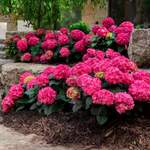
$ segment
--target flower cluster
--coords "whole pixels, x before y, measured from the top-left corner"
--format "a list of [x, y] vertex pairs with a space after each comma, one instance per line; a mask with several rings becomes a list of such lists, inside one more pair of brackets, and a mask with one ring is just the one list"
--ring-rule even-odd
[[[124, 56], [121, 56], [120, 53], [116, 52], [112, 49], [108, 49], [105, 54], [103, 51], [97, 51], [93, 48], [89, 48], [85, 53], [88, 57], [82, 61], [75, 64], [71, 67], [64, 64], [60, 64], [56, 66], [50, 66], [44, 70], [40, 74], [36, 76], [29, 72], [25, 72], [20, 75], [19, 82], [17, 85], [12, 85], [9, 90], [7, 95], [4, 98], [2, 102], [2, 111], [7, 112], [12, 108], [24, 97], [25, 97], [27, 92], [31, 90], [30, 94], [29, 98], [34, 96], [35, 100], [39, 102], [40, 104], [48, 106], [59, 104], [64, 102], [65, 97], [65, 102], [71, 103], [67, 99], [74, 100], [73, 104], [79, 101], [85, 101], [86, 97], [90, 97], [92, 101], [91, 104], [94, 107], [101, 106], [105, 106], [114, 108], [120, 114], [124, 113], [134, 108], [135, 102], [139, 101], [145, 102], [150, 101], [150, 73], [142, 70], [138, 70], [136, 64]], [[32, 90], [35, 90], [35, 96], [33, 91]]]
[[2, 104], [2, 108], [3, 112], [9, 112], [10, 110], [11, 109], [12, 109], [15, 103], [15, 101], [16, 101], [23, 96], [24, 92], [24, 90], [22, 86], [20, 85], [22, 84], [14, 84], [16, 85], [12, 85], [8, 92], [8, 95], [3, 99]]
[[[42, 29], [37, 30], [35, 34], [31, 32], [25, 35], [23, 39], [16, 35], [13, 39], [18, 47], [19, 53], [22, 53], [21, 60], [26, 62], [31, 61], [37, 62], [39, 61], [43, 63], [53, 60], [57, 63], [57, 59], [53, 58], [59, 56], [59, 61], [66, 59], [69, 63], [69, 64], [62, 63], [58, 63], [58, 65], [52, 66], [52, 65], [43, 70], [40, 74], [36, 75], [28, 71], [21, 74], [19, 78], [19, 83], [11, 86], [9, 90], [3, 99], [1, 104], [3, 112], [8, 112], [12, 109], [27, 109], [36, 110], [47, 115], [57, 111], [69, 109], [68, 111], [88, 110], [96, 116], [97, 120], [100, 120], [99, 117], [107, 113], [103, 111], [105, 109], [122, 114], [134, 109], [137, 102], [150, 102], [150, 73], [146, 71], [138, 69], [137, 65], [119, 52], [111, 47], [107, 46], [105, 48], [100, 44], [99, 46], [99, 41], [110, 43], [116, 42], [116, 44], [126, 47], [129, 41], [131, 33], [133, 30], [133, 24], [129, 22], [123, 22], [117, 27], [113, 19], [109, 17], [102, 21], [102, 26], [97, 25], [93, 27], [92, 32], [96, 35], [86, 34], [79, 30], [75, 29], [70, 32], [65, 28], [61, 28], [58, 32], [46, 31]], [[94, 43], [95, 37], [98, 43]], [[73, 64], [70, 64], [71, 60], [73, 60]], [[94, 44], [97, 47], [90, 46]], [[79, 58], [77, 60], [73, 58]]]
[[[114, 48], [113, 45], [115, 45], [115, 49], [116, 51], [120, 51], [122, 53], [119, 49], [122, 49], [122, 51], [128, 50], [127, 49], [130, 39], [131, 35], [134, 29], [134, 25], [131, 22], [127, 21], [122, 22], [119, 26], [115, 25], [115, 21], [110, 17], [108, 17], [103, 20], [101, 25], [97, 25], [93, 26], [92, 31], [98, 38], [96, 40], [96, 46], [99, 45], [97, 46], [101, 45], [101, 49], [102, 47], [103, 49], [102, 44], [104, 45], [104, 50], [107, 46], [107, 48]], [[108, 44], [109, 43], [111, 44]]]
[[[83, 56], [83, 60], [88, 59], [88, 56], [96, 56], [101, 57], [101, 51], [99, 54], [99, 48], [105, 52], [108, 48], [116, 50], [114, 51], [121, 51], [119, 52], [126, 51], [122, 54], [126, 55], [127, 54], [126, 50], [131, 36], [131, 34], [134, 28], [133, 23], [126, 21], [122, 23], [118, 26], [115, 25], [115, 21], [110, 17], [108, 17], [103, 20], [101, 25], [95, 25], [91, 30], [91, 34], [86, 34], [82, 31], [78, 29], [73, 29], [75, 30], [70, 31], [66, 28], [62, 28], [59, 30], [54, 32], [49, 30], [39, 29], [37, 31], [28, 33], [23, 36], [17, 35], [12, 36], [10, 40], [6, 40], [6, 44], [7, 50], [12, 49], [7, 54], [14, 58], [13, 50], [15, 53], [15, 57], [17, 61], [27, 62], [44, 63], [63, 63], [70, 64], [81, 61]], [[114, 57], [116, 56], [115, 52], [112, 56], [111, 50], [106, 54], [110, 57]], [[87, 50], [89, 53], [85, 56]], [[93, 48], [97, 51], [93, 51], [92, 49]]]

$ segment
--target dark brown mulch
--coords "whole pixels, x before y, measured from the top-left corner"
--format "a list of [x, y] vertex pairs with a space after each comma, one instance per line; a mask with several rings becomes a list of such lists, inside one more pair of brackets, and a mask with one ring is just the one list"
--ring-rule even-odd
[[104, 127], [98, 126], [93, 118], [89, 119], [88, 115], [82, 112], [75, 114], [59, 112], [48, 117], [41, 116], [34, 112], [29, 112], [23, 111], [25, 112], [17, 112], [19, 113], [12, 112], [8, 114], [0, 114], [3, 118], [3, 123], [5, 126], [13, 128], [18, 131], [25, 134], [34, 133], [43, 137], [48, 143], [57, 144], [79, 144], [84, 146], [91, 145], [95, 147], [103, 146], [108, 147], [112, 150], [123, 150], [123, 148], [127, 148], [133, 150], [150, 150], [150, 119], [142, 117], [133, 119], [117, 120], [108, 125]]

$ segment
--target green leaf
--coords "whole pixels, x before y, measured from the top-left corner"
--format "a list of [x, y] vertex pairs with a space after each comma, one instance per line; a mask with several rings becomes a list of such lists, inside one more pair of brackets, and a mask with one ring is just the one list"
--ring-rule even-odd
[[92, 43], [93, 42], [97, 41], [98, 37], [96, 36], [95, 35], [92, 39]]
[[118, 47], [118, 52], [121, 52], [119, 53], [123, 52], [124, 48], [125, 47]]
[[26, 94], [30, 99], [36, 97], [39, 89], [40, 88], [36, 86], [36, 87], [30, 89], [25, 92], [25, 96]]
[[30, 110], [34, 110], [37, 109], [37, 104], [35, 103], [33, 103], [30, 108]]
[[49, 115], [53, 113], [58, 111], [64, 107], [64, 104], [60, 103], [55, 103], [57, 104], [49, 105], [50, 106], [46, 105], [42, 108], [44, 108], [44, 114], [48, 116]]
[[112, 40], [108, 40], [107, 42], [106, 40], [106, 44], [109, 46], [114, 42]]
[[95, 48], [97, 44], [98, 43], [92, 43], [91, 46], [93, 48]]
[[43, 104], [37, 101], [36, 104], [37, 106], [41, 106]]
[[74, 111], [72, 112], [76, 112], [79, 111], [82, 107], [82, 102], [80, 101], [76, 101], [76, 102], [73, 106], [72, 110]]
[[20, 104], [30, 104], [36, 101], [35, 100], [33, 97], [32, 99], [24, 98], [25, 99], [18, 100], [17, 103]]
[[32, 47], [31, 48], [31, 53], [34, 57], [35, 56], [41, 53], [41, 51], [40, 44], [37, 45]]
[[17, 112], [24, 109], [25, 107], [26, 106], [21, 106], [17, 108], [16, 111]]
[[59, 94], [57, 95], [57, 99], [60, 100], [67, 102], [69, 102], [69, 99], [67, 98], [65, 93], [63, 89], [61, 89], [60, 91], [59, 89]]
[[85, 108], [86, 110], [89, 109], [92, 103], [92, 101], [91, 97], [87, 97], [86, 100], [86, 104]]
[[109, 86], [109, 84], [105, 79], [102, 83], [102, 87], [104, 88], [108, 88]]
[[51, 80], [49, 84], [50, 86], [57, 85], [55, 86], [59, 85], [59, 82], [55, 80]]
[[91, 110], [91, 114], [96, 116], [96, 115], [100, 114], [101, 110], [101, 108], [99, 107], [92, 107]]
[[108, 117], [106, 116], [96, 116], [97, 121], [99, 125], [103, 125], [108, 121]]
[[100, 115], [104, 114], [102, 115], [107, 114], [107, 108], [104, 106], [99, 105], [101, 106], [97, 107], [92, 107], [91, 110], [91, 114], [93, 115], [97, 115], [95, 116]]

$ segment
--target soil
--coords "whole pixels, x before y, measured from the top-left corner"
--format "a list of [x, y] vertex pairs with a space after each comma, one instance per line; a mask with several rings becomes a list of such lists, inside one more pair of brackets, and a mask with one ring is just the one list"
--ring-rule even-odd
[[35, 112], [30, 112], [24, 111], [22, 112], [12, 112], [8, 114], [0, 114], [3, 121], [0, 121], [3, 124], [7, 127], [15, 129], [15, 130], [24, 134], [30, 134], [34, 133], [38, 135], [43, 137], [43, 138], [48, 144], [65, 145], [71, 144], [78, 145], [82, 145], [84, 148], [84, 150], [89, 150], [93, 148], [106, 147], [110, 150], [150, 150], [150, 119], [146, 117], [140, 116], [132, 118], [117, 119], [109, 124], [105, 125], [104, 127], [100, 127], [96, 122], [94, 118], [89, 118], [86, 113], [80, 112], [75, 114], [69, 113], [60, 112], [47, 117], [39, 115]]

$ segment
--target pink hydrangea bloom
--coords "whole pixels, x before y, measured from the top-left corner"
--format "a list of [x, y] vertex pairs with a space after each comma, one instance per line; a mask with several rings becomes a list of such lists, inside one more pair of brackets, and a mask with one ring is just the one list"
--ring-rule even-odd
[[41, 28], [40, 28], [36, 30], [36, 34], [37, 36], [41, 36], [41, 35], [45, 34], [45, 29]]
[[27, 41], [23, 39], [20, 39], [17, 43], [17, 47], [19, 50], [23, 52], [27, 50], [28, 46]]
[[58, 64], [54, 70], [53, 75], [54, 73], [54, 78], [58, 80], [62, 79], [66, 79], [68, 76], [69, 68], [70, 70], [69, 66], [61, 64], [59, 66]]
[[113, 105], [114, 101], [114, 94], [108, 90], [103, 89], [103, 90], [96, 91], [92, 96], [92, 98], [93, 104], [108, 105], [108, 106]]
[[33, 37], [30, 37], [28, 41], [28, 45], [33, 46], [37, 45], [39, 42], [39, 38], [35, 36], [31, 36]]
[[59, 35], [58, 38], [58, 43], [62, 46], [69, 44], [69, 39], [67, 35], [63, 34], [61, 35]]
[[137, 68], [136, 64], [127, 58], [123, 56], [119, 56], [117, 57], [116, 57], [112, 59], [111, 60], [111, 66], [119, 68], [122, 72], [136, 71], [137, 69]]
[[98, 32], [97, 30], [97, 35], [103, 38], [105, 38], [109, 32], [107, 29], [108, 28], [103, 27], [99, 27]]
[[146, 71], [142, 70], [139, 70], [135, 72], [134, 71], [133, 76], [134, 80], [143, 80], [148, 83], [150, 83], [150, 73]]
[[115, 94], [115, 98], [114, 99], [116, 100], [114, 100], [116, 111], [120, 114], [124, 113], [129, 110], [132, 110], [134, 107], [134, 102], [132, 96], [125, 92], [120, 92]]
[[54, 90], [50, 87], [44, 87], [46, 88], [41, 88], [43, 89], [39, 90], [38, 95], [38, 101], [43, 104], [49, 105], [54, 103], [56, 99], [56, 91]]
[[91, 57], [87, 54], [84, 54], [82, 58], [83, 61], [85, 61], [89, 59]]
[[67, 28], [63, 27], [61, 29], [60, 27], [60, 32], [64, 34], [68, 34], [68, 32], [69, 32]]
[[99, 60], [103, 60], [105, 55], [105, 53], [103, 51], [99, 50], [96, 52], [96, 56]]
[[100, 27], [99, 25], [95, 25], [92, 27], [92, 31], [95, 35]]
[[139, 101], [150, 101], [150, 84], [149, 84], [142, 80], [137, 80], [135, 81], [134, 82], [134, 83], [130, 85], [128, 90], [131, 95], [133, 96], [134, 100]]
[[41, 44], [41, 48], [44, 50], [48, 49], [47, 48], [47, 42], [45, 41]]
[[132, 22], [128, 21], [125, 21], [121, 23], [120, 26], [121, 27], [127, 27], [131, 32], [134, 28], [134, 24]]
[[51, 49], [49, 50], [55, 49], [57, 45], [57, 41], [53, 39], [48, 40], [50, 39], [47, 40], [43, 42], [41, 47], [43, 48], [41, 49], [48, 50]]
[[115, 24], [115, 21], [110, 17], [108, 17], [102, 20], [102, 25], [108, 29], [110, 27]]
[[43, 70], [42, 74], [46, 74], [48, 76], [53, 75], [53, 74], [55, 67], [54, 66], [51, 66], [47, 67], [47, 68]]
[[21, 61], [25, 62], [29, 62], [32, 58], [32, 55], [29, 53], [24, 53], [21, 57]]
[[117, 84], [121, 83], [123, 74], [118, 68], [114, 67], [109, 67], [105, 72], [105, 80], [107, 81], [111, 84]]
[[48, 40], [46, 41], [47, 45], [47, 49], [49, 50], [50, 48], [50, 50], [56, 48], [57, 44], [57, 41], [52, 39], [53, 40]]
[[45, 54], [42, 54], [40, 57], [40, 62], [43, 63], [47, 63], [47, 59]]
[[71, 76], [66, 79], [66, 84], [69, 86], [77, 86], [76, 79], [77, 81], [77, 77], [75, 76]]
[[116, 25], [113, 25], [108, 28], [109, 32], [115, 32], [115, 31], [117, 27]]
[[85, 46], [89, 46], [92, 42], [92, 36], [93, 38], [92, 34], [86, 34], [83, 38], [83, 39]]
[[123, 84], [125, 84], [129, 85], [133, 83], [134, 81], [133, 75], [129, 73], [123, 73], [122, 75], [121, 82]]
[[50, 32], [47, 32], [45, 36], [45, 40], [55, 39], [53, 38], [55, 38], [55, 34], [53, 32], [49, 31]]
[[18, 34], [14, 34], [16, 35], [13, 35], [12, 39], [14, 43], [17, 43], [21, 38]]
[[11, 86], [8, 92], [8, 95], [14, 100], [16, 100], [22, 97], [24, 93], [24, 89], [22, 88], [21, 84], [15, 84]]
[[25, 36], [25, 37], [28, 41], [30, 38], [35, 36], [35, 33], [31, 32], [28, 32]]
[[27, 71], [23, 73], [19, 76], [19, 83], [22, 84], [24, 83], [24, 79], [29, 76], [33, 76], [32, 72]]
[[80, 76], [79, 76], [77, 80], [77, 85], [83, 90], [85, 94], [93, 96], [92, 95], [94, 92], [95, 94], [95, 92], [100, 90], [101, 88], [101, 80], [100, 80], [97, 78], [93, 78], [89, 75], [84, 74]]
[[78, 63], [71, 68], [70, 70], [70, 74], [72, 75], [79, 76], [83, 74], [88, 74], [92, 72], [90, 71], [92, 71], [90, 66], [88, 66], [90, 65], [85, 63], [79, 62], [81, 63]]
[[99, 60], [99, 62], [93, 64], [93, 71], [96, 72], [104, 72], [109, 68], [112, 66], [111, 63], [110, 59], [102, 59], [104, 60]]
[[51, 60], [54, 54], [53, 55], [53, 51], [49, 50], [45, 52], [45, 56], [46, 60]]
[[2, 107], [2, 111], [6, 113], [10, 111], [11, 107], [12, 109], [14, 105], [14, 102], [12, 98], [10, 97], [12, 96], [6, 96], [2, 101], [1, 105]]
[[90, 58], [88, 58], [88, 59], [84, 61], [84, 65], [87, 67], [88, 66], [89, 70], [88, 68], [89, 72], [87, 73], [91, 73], [92, 72], [95, 65], [99, 63], [100, 60], [98, 58], [94, 57]]
[[87, 54], [91, 57], [97, 56], [96, 55], [97, 53], [95, 49], [91, 48], [88, 48], [87, 50]]
[[85, 34], [85, 33], [77, 29], [73, 29], [75, 30], [72, 30], [70, 34], [72, 39], [76, 41], [80, 41], [82, 38], [83, 40], [83, 38]]
[[114, 32], [117, 34], [124, 33], [128, 33], [130, 35], [131, 34], [131, 30], [129, 28], [125, 27], [120, 27], [120, 26], [116, 28]]
[[106, 57], [111, 59], [117, 57], [122, 55], [118, 52], [116, 52], [112, 49], [108, 48], [106, 52]]
[[40, 61], [40, 56], [38, 55], [36, 56], [32, 56], [32, 61], [37, 63], [38, 62]]
[[40, 86], [45, 86], [49, 83], [49, 79], [47, 75], [45, 74], [41, 74], [36, 77], [37, 85]]
[[76, 42], [74, 46], [75, 50], [78, 52], [83, 52], [85, 49], [84, 41], [83, 40], [79, 40], [81, 41]]
[[35, 78], [31, 80], [27, 83], [27, 90], [32, 89], [30, 88], [35, 88], [33, 87], [37, 85], [37, 80]]
[[129, 44], [130, 36], [128, 33], [121, 33], [117, 34], [116, 40], [115, 38], [117, 44], [122, 45], [128, 45]]
[[81, 87], [86, 87], [86, 86], [91, 84], [92, 79], [90, 75], [86, 74], [83, 74], [79, 76], [76, 81], [78, 86]]
[[65, 47], [63, 47], [60, 49], [60, 53], [61, 57], [67, 57], [71, 54], [69, 49]]

